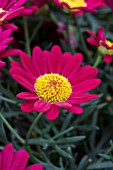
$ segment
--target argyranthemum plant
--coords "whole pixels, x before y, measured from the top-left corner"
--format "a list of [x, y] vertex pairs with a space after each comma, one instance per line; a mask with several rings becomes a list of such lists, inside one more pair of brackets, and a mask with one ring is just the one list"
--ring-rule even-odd
[[97, 35], [95, 34], [90, 30], [86, 31], [93, 37], [91, 38], [87, 38], [87, 41], [91, 44], [98, 47], [98, 52], [99, 50], [100, 55], [104, 56], [104, 60], [106, 63], [110, 63], [113, 59], [113, 42], [110, 41], [106, 39], [105, 32], [104, 34], [104, 29], [101, 27], [100, 27], [97, 32]]
[[96, 12], [95, 8], [105, 7], [105, 3], [104, 5], [103, 0], [97, 0], [99, 1], [95, 0], [54, 0], [55, 3], [59, 6], [65, 9], [65, 11], [70, 12], [76, 15], [82, 15], [87, 12]]
[[27, 167], [26, 168], [27, 161], [28, 163], [29, 156], [28, 152], [27, 152], [22, 149], [18, 150], [15, 154], [14, 152], [14, 148], [12, 144], [7, 144], [2, 151], [1, 153], [0, 151], [0, 170], [43, 170], [43, 166], [40, 164], [35, 164], [31, 166]]
[[33, 13], [37, 8], [37, 6], [32, 6], [28, 8], [27, 8], [24, 6], [23, 5], [27, 2], [29, 1], [27, 0], [7, 0], [3, 1], [1, 0], [0, 3], [0, 22], [2, 26], [8, 29], [9, 27], [14, 30], [18, 29], [17, 28], [16, 26], [10, 23], [8, 23], [6, 22], [13, 18], [20, 16], [28, 15]]
[[98, 97], [97, 95], [93, 94], [88, 94], [86, 93], [98, 86], [101, 82], [100, 79], [96, 78], [98, 71], [97, 69], [90, 66], [81, 67], [82, 59], [82, 54], [78, 53], [73, 56], [68, 52], [66, 52], [63, 55], [59, 46], [53, 46], [51, 52], [47, 51], [42, 51], [37, 45], [33, 50], [33, 55], [32, 60], [26, 53], [22, 52], [20, 54], [21, 64], [15, 61], [12, 61], [12, 67], [10, 73], [15, 80], [29, 90], [31, 92], [23, 92], [17, 95], [17, 97], [26, 100], [26, 101], [22, 103], [21, 107], [22, 111], [27, 112], [37, 111], [38, 112], [45, 112], [46, 117], [50, 120], [53, 120], [57, 118], [60, 112], [60, 107], [64, 108], [71, 112], [78, 114], [82, 114], [83, 110], [79, 105], [79, 104], [87, 102]]

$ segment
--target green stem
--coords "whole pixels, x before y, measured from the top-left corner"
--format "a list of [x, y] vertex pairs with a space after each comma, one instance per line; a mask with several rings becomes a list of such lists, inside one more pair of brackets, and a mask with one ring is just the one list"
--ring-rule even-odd
[[60, 133], [60, 132], [52, 138], [53, 140], [66, 134], [74, 129], [74, 127], [70, 127], [70, 128]]
[[70, 32], [69, 28], [70, 24], [71, 14], [67, 14], [66, 20], [67, 22], [66, 26], [67, 24], [67, 42], [69, 49], [69, 50], [73, 55], [75, 53], [74, 49], [73, 49], [71, 44], [70, 41]]
[[24, 139], [19, 136], [14, 130], [9, 123], [2, 114], [0, 111], [0, 116], [4, 123], [7, 127], [14, 135], [22, 144], [26, 144], [25, 143]]
[[0, 96], [0, 99], [7, 102], [14, 104], [18, 104], [18, 102], [7, 98], [2, 96]]
[[30, 43], [29, 33], [28, 28], [27, 18], [25, 17], [23, 17], [23, 22], [25, 34], [25, 42], [26, 50], [29, 56], [31, 56]]
[[26, 136], [26, 146], [28, 143], [28, 141], [31, 133], [33, 129], [37, 123], [38, 121], [41, 117], [43, 113], [39, 113], [30, 127]]
[[99, 55], [98, 56], [93, 66], [93, 67], [97, 67], [100, 63], [102, 59], [102, 57], [103, 56]]

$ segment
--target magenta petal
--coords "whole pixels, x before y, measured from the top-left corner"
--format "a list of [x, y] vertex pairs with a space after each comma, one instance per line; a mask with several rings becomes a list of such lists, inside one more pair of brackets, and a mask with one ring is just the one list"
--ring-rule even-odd
[[96, 39], [97, 39], [97, 38], [96, 34], [91, 31], [92, 30], [87, 30], [88, 33]]
[[71, 78], [70, 81], [72, 85], [72, 86], [85, 80], [95, 78], [98, 73], [98, 69], [96, 68], [94, 68], [90, 66], [91, 67], [87, 66], [83, 66], [85, 67], [82, 67], [80, 71], [77, 73], [76, 72], [76, 76]]
[[49, 73], [49, 69], [48, 62], [50, 56], [50, 52], [46, 50], [44, 52], [43, 50], [43, 55], [45, 59], [46, 65], [47, 71], [46, 69], [47, 73]]
[[73, 107], [72, 106], [70, 103], [66, 102], [55, 102], [54, 104], [60, 107], [62, 107], [66, 109], [67, 108]]
[[73, 85], [73, 92], [78, 92], [82, 93], [87, 92], [93, 89], [98, 86], [101, 82], [101, 80], [97, 78], [89, 80], [87, 80], [75, 85], [74, 87]]
[[30, 73], [37, 77], [36, 70], [35, 72], [34, 66], [31, 59], [26, 53], [21, 51], [20, 54], [20, 58], [24, 67], [28, 73]]
[[43, 170], [43, 166], [40, 164], [35, 164], [29, 167], [25, 168], [25, 170]]
[[20, 98], [27, 100], [31, 100], [38, 99], [39, 98], [37, 94], [36, 93], [28, 92], [24, 92], [17, 94], [17, 96], [15, 97]]
[[40, 112], [44, 112], [48, 110], [50, 108], [51, 104], [51, 103], [45, 101], [40, 99], [41, 100], [36, 101], [34, 105], [34, 110]]
[[33, 56], [32, 61], [35, 68], [37, 72], [38, 76], [45, 75], [43, 74], [47, 73], [46, 60], [45, 56], [44, 56], [42, 51], [37, 45], [35, 48], [34, 46], [33, 52]]
[[100, 47], [99, 40], [97, 40], [97, 41], [91, 38], [88, 38], [86, 39], [89, 44], [90, 42], [90, 44], [98, 47], [99, 45]]
[[24, 112], [33, 112], [34, 110], [34, 103], [37, 101], [35, 100], [28, 101], [30, 100], [23, 102], [21, 105], [21, 110]]
[[2, 155], [0, 151], [0, 170], [1, 170], [2, 166], [2, 159], [1, 155]]
[[6, 64], [6, 63], [0, 60], [0, 69], [2, 69]]
[[21, 65], [19, 62], [13, 60], [12, 62], [11, 60], [11, 66], [14, 67], [18, 67], [23, 69], [22, 63]]
[[27, 2], [27, 0], [19, 0], [16, 2], [15, 3], [10, 9], [13, 10], [17, 9], [21, 6]]
[[2, 161], [2, 165], [1, 169], [4, 170], [9, 170], [11, 167], [13, 161], [14, 153], [14, 149], [12, 144], [7, 144], [4, 148], [1, 155]]
[[78, 53], [78, 54], [73, 55], [75, 56], [70, 56], [69, 54], [70, 59], [68, 58], [67, 57], [67, 62], [64, 66], [62, 70], [62, 75], [68, 78], [70, 78], [75, 75], [75, 74], [78, 70], [79, 69], [82, 62], [82, 58], [83, 58], [82, 54]]
[[46, 113], [46, 118], [50, 120], [55, 120], [58, 116], [60, 112], [60, 107], [53, 104], [52, 104], [49, 110], [47, 111], [46, 111], [45, 115]]
[[108, 63], [108, 64], [112, 62], [113, 58], [113, 56], [109, 54], [105, 54], [104, 57], [104, 62]]
[[89, 94], [77, 93], [73, 93], [67, 101], [68, 102], [72, 104], [79, 104], [87, 102], [91, 101], [90, 100], [98, 98], [98, 95], [93, 94]]
[[15, 155], [15, 157], [13, 161], [13, 163], [11, 167], [11, 170], [24, 170], [24, 168], [25, 168], [28, 161], [29, 155], [27, 152], [21, 149], [22, 150], [17, 151]]
[[76, 114], [80, 114], [84, 111], [83, 110], [79, 105], [73, 105], [72, 107], [67, 109], [69, 112], [72, 112]]
[[62, 52], [59, 46], [53, 46], [53, 49], [52, 47], [51, 52], [48, 63], [50, 72], [53, 73], [60, 73], [60, 72], [62, 68], [63, 59], [62, 56]]
[[33, 92], [35, 92], [34, 84], [35, 82], [35, 77], [33, 77], [33, 76], [22, 69], [18, 67], [13, 67], [9, 70], [11, 71], [9, 71], [13, 78], [23, 86], [27, 88], [29, 90]]
[[8, 13], [8, 15], [6, 15], [6, 18], [5, 16], [4, 21], [9, 20], [18, 16], [21, 14], [24, 8], [25, 7], [21, 7], [16, 10]]
[[106, 41], [105, 32], [104, 34], [104, 30], [101, 26], [98, 30], [98, 36], [99, 40], [100, 40], [104, 42]]
[[9, 23], [5, 22], [7, 23], [4, 22], [2, 25], [3, 28], [8, 29], [10, 28], [11, 29], [14, 31], [18, 30], [18, 27], [13, 24]]
[[0, 59], [1, 57], [2, 59], [1, 54], [4, 53], [4, 49], [5, 49], [9, 46], [7, 45], [3, 45], [0, 47], [0, 51], [1, 55], [0, 53]]
[[0, 37], [0, 41], [3, 40], [7, 39], [10, 35], [11, 35], [12, 31], [13, 30], [9, 29], [2, 32], [1, 30], [1, 34], [2, 36]]
[[13, 74], [12, 77], [19, 83], [23, 86], [25, 87], [32, 92], [36, 92], [35, 91], [34, 87], [32, 83], [30, 83], [31, 80], [26, 77], [26, 79], [25, 79], [22, 77], [15, 74]]
[[1, 53], [0, 56], [0, 58], [5, 58], [5, 57], [19, 55], [21, 51], [22, 50], [14, 49], [8, 49], [10, 50], [6, 50], [6, 51]]

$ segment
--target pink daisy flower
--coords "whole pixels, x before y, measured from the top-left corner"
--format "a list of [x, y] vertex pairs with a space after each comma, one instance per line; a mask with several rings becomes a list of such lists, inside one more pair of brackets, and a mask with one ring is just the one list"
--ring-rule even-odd
[[104, 60], [106, 63], [110, 63], [113, 59], [113, 42], [110, 41], [106, 39], [105, 32], [104, 34], [104, 29], [101, 27], [100, 27], [97, 32], [97, 34], [95, 34], [90, 30], [86, 31], [93, 37], [91, 38], [87, 38], [87, 42], [88, 42], [93, 45], [98, 47], [98, 50], [101, 55], [104, 56]]
[[7, 49], [8, 45], [13, 39], [13, 37], [11, 37], [12, 30], [10, 29], [4, 31], [3, 32], [2, 27], [0, 27], [0, 71], [5, 65], [5, 63], [1, 61], [1, 59], [7, 57], [7, 56], [16, 55], [20, 53], [20, 50], [14, 49], [8, 49], [10, 50]]
[[80, 66], [82, 62], [82, 54], [79, 53], [72, 56], [68, 51], [63, 54], [59, 46], [53, 46], [51, 52], [47, 51], [42, 51], [39, 47], [35, 46], [33, 50], [33, 56], [31, 59], [26, 53], [22, 52], [20, 54], [21, 64], [15, 61], [12, 61], [12, 67], [10, 73], [15, 80], [29, 90], [31, 92], [23, 92], [18, 94], [17, 97], [25, 100], [21, 106], [22, 111], [27, 112], [31, 112], [35, 111], [40, 112], [45, 112], [47, 119], [52, 120], [56, 119], [60, 112], [60, 107], [64, 108], [71, 112], [78, 114], [82, 114], [83, 110], [79, 105], [79, 104], [87, 102], [98, 97], [97, 95], [93, 94], [85, 94], [96, 87], [101, 83], [100, 79], [96, 78], [98, 71], [97, 69], [90, 66], [86, 66], [82, 67]]
[[2, 0], [0, 2], [0, 22], [4, 28], [8, 28], [6, 29], [10, 28], [14, 30], [18, 29], [17, 28], [15, 25], [7, 23], [7, 21], [8, 21], [13, 18], [20, 16], [28, 15], [33, 13], [37, 8], [37, 6], [24, 7], [23, 5], [27, 2], [29, 1], [27, 0], [6, 0], [2, 1]]
[[105, 2], [111, 9], [113, 12], [113, 0], [104, 0]]
[[7, 144], [2, 151], [1, 153], [0, 151], [0, 170], [43, 170], [43, 166], [40, 164], [35, 164], [31, 166], [27, 167], [26, 166], [27, 163], [29, 158], [29, 153], [21, 149], [19, 150], [15, 153], [14, 152], [14, 148], [12, 144]]
[[59, 6], [65, 9], [65, 11], [70, 12], [76, 15], [82, 15], [87, 12], [96, 12], [95, 8], [105, 7], [105, 3], [104, 5], [103, 0], [97, 0], [99, 1], [95, 0], [54, 0], [55, 3]]

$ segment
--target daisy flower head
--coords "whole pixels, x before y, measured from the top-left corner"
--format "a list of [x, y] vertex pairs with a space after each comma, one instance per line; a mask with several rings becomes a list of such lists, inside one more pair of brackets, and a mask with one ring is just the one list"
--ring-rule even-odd
[[2, 1], [2, 0], [0, 2], [0, 25], [4, 26], [3, 27], [8, 29], [9, 28], [13, 29], [14, 30], [19, 29], [16, 26], [10, 23], [7, 23], [8, 20], [9, 22], [9, 20], [19, 16], [29, 15], [33, 13], [38, 7], [36, 6], [32, 6], [32, 5], [28, 7], [24, 7], [23, 5], [27, 2], [29, 1], [27, 0], [6, 0]]
[[110, 63], [113, 59], [113, 42], [110, 41], [106, 39], [105, 32], [104, 34], [104, 29], [101, 27], [100, 27], [97, 32], [97, 34], [94, 33], [90, 30], [86, 31], [93, 37], [91, 38], [87, 38], [87, 42], [97, 47], [98, 47], [98, 52], [99, 50], [100, 55], [104, 56], [104, 60], [106, 63]]
[[105, 7], [105, 3], [104, 5], [103, 0], [97, 0], [99, 1], [95, 0], [54, 0], [54, 1], [57, 5], [61, 7], [67, 12], [71, 12], [73, 14], [78, 15], [82, 15], [87, 12], [96, 12], [95, 8]]
[[4, 148], [0, 153], [0, 170], [43, 170], [43, 166], [40, 164], [35, 164], [28, 167], [26, 167], [26, 165], [28, 161], [29, 157], [29, 153], [25, 151], [22, 149], [18, 150], [15, 154], [14, 152], [14, 148], [12, 144], [7, 144]]
[[98, 74], [98, 70], [88, 65], [88, 66], [81, 67], [82, 59], [82, 54], [79, 53], [72, 56], [68, 51], [63, 54], [59, 46], [53, 46], [50, 52], [48, 51], [42, 51], [37, 45], [33, 50], [32, 59], [26, 53], [22, 52], [20, 54], [21, 64], [15, 61], [12, 61], [12, 68], [10, 69], [10, 73], [15, 80], [29, 90], [29, 92], [23, 92], [18, 94], [17, 97], [25, 100], [21, 106], [21, 110], [25, 112], [30, 112], [34, 111], [41, 112], [45, 112], [47, 119], [52, 120], [56, 119], [60, 112], [60, 107], [64, 108], [71, 112], [78, 114], [82, 114], [83, 110], [79, 105], [79, 104], [87, 102], [98, 97], [97, 95], [93, 94], [88, 94], [86, 93], [98, 86], [101, 81], [95, 76]]

